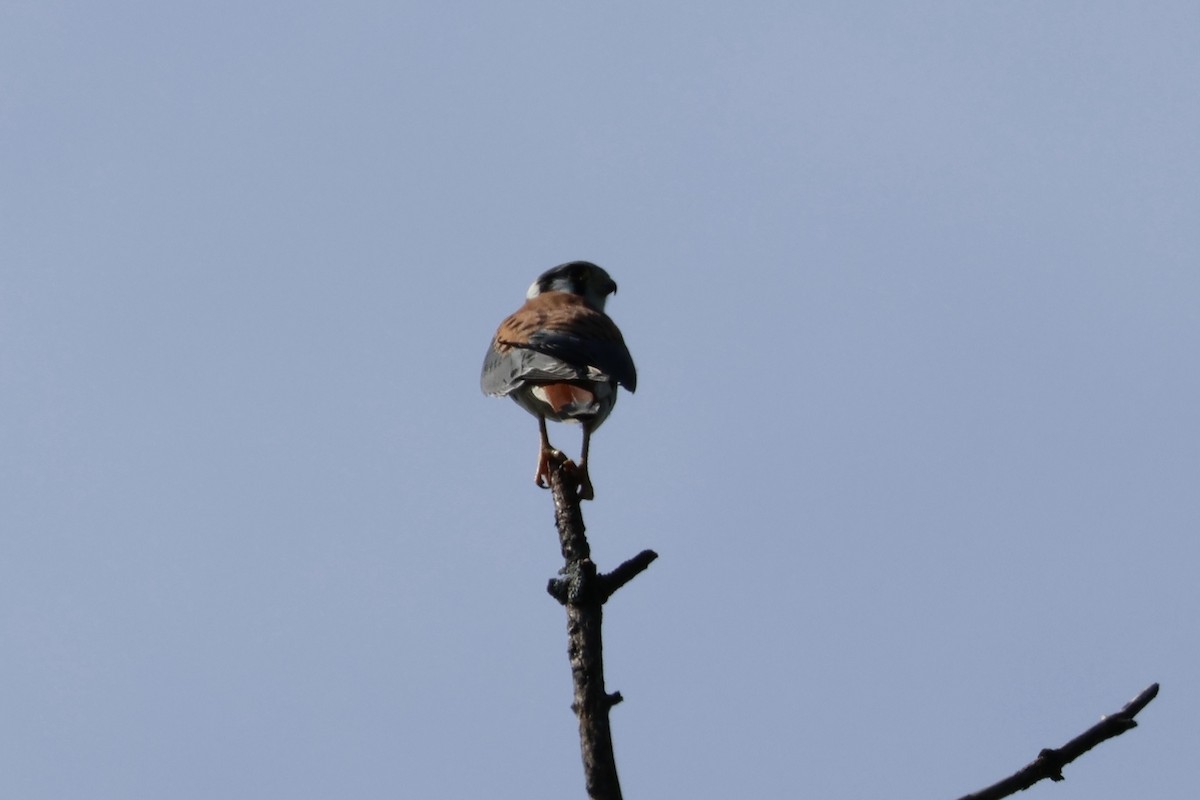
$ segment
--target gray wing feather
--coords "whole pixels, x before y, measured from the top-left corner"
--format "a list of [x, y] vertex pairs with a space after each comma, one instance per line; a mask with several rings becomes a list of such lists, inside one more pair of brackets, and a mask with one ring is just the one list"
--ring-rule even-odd
[[579, 380], [588, 376], [587, 370], [572, 366], [552, 356], [532, 350], [514, 347], [503, 353], [498, 352], [494, 347], [490, 347], [485, 357], [481, 375], [481, 387], [484, 394], [501, 396], [509, 394], [527, 380]]
[[528, 345], [556, 361], [587, 365], [611, 377], [632, 392], [636, 389], [636, 369], [625, 343], [614, 329], [616, 339], [599, 339], [579, 336], [569, 331], [554, 330], [538, 332], [531, 337]]

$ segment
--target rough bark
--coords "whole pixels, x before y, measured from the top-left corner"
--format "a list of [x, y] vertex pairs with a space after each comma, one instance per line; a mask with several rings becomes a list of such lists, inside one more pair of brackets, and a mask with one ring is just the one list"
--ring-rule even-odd
[[603, 605], [614, 592], [648, 567], [657, 555], [649, 549], [630, 559], [607, 575], [599, 573], [591, 558], [581, 511], [576, 477], [571, 463], [560, 457], [551, 461], [550, 483], [555, 509], [555, 520], [565, 564], [558, 577], [551, 579], [547, 588], [550, 594], [565, 606], [567, 614], [568, 652], [574, 687], [572, 709], [578, 717], [582, 760], [588, 797], [594, 800], [618, 800], [622, 797], [613, 751], [609, 710], [623, 699], [619, 693], [609, 694], [605, 688], [602, 634]]

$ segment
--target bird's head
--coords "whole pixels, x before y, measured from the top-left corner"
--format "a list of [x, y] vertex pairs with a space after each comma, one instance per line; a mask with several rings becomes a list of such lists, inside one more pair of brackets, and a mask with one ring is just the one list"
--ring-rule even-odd
[[603, 311], [608, 295], [616, 293], [618, 286], [604, 269], [592, 263], [584, 261], [574, 261], [559, 265], [545, 272], [532, 284], [527, 293], [527, 300], [546, 292], [568, 292], [582, 297], [587, 305], [598, 311]]

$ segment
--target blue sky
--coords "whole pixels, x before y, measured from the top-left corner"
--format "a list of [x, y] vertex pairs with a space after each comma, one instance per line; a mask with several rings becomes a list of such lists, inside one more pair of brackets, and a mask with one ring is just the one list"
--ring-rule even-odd
[[[636, 357], [640, 380], [593, 441], [596, 501], [585, 508], [595, 557], [607, 569], [648, 546], [662, 558], [607, 606], [606, 651], [619, 767], [627, 797], [956, 797], [1001, 777], [1161, 681], [1141, 727], [1068, 767], [1066, 783], [1031, 790], [1049, 798], [1192, 797], [1197, 740], [1200, 342], [1200, 13], [1192, 3], [649, 3], [69, 3], [0, 3], [0, 671], [0, 795], [24, 798], [580, 797], [582, 792], [562, 610], [543, 590], [559, 564], [549, 496], [532, 486], [537, 425], [513, 404], [481, 397], [476, 382], [487, 339], [541, 270], [580, 257], [605, 265], [622, 287], [609, 306]], [[574, 453], [579, 431], [556, 425], [551, 438]]]

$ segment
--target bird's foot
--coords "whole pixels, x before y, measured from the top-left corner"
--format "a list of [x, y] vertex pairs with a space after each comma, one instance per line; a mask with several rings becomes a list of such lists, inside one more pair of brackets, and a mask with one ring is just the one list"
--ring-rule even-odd
[[566, 465], [570, 472], [578, 487], [578, 495], [581, 500], [594, 500], [594, 488], [590, 479], [586, 465], [581, 466], [569, 460]]
[[581, 500], [594, 500], [594, 490], [586, 466], [581, 467], [566, 457], [566, 455], [557, 449], [549, 448], [540, 451], [537, 469], [535, 476], [535, 482], [538, 487], [546, 489], [550, 488], [550, 474], [553, 462], [566, 472], [575, 483], [578, 488], [578, 494]]
[[562, 452], [556, 449], [550, 448], [544, 448], [540, 450], [537, 468], [535, 475], [535, 482], [538, 487], [545, 489], [550, 489], [550, 465], [552, 460], [561, 463], [570, 463]]

